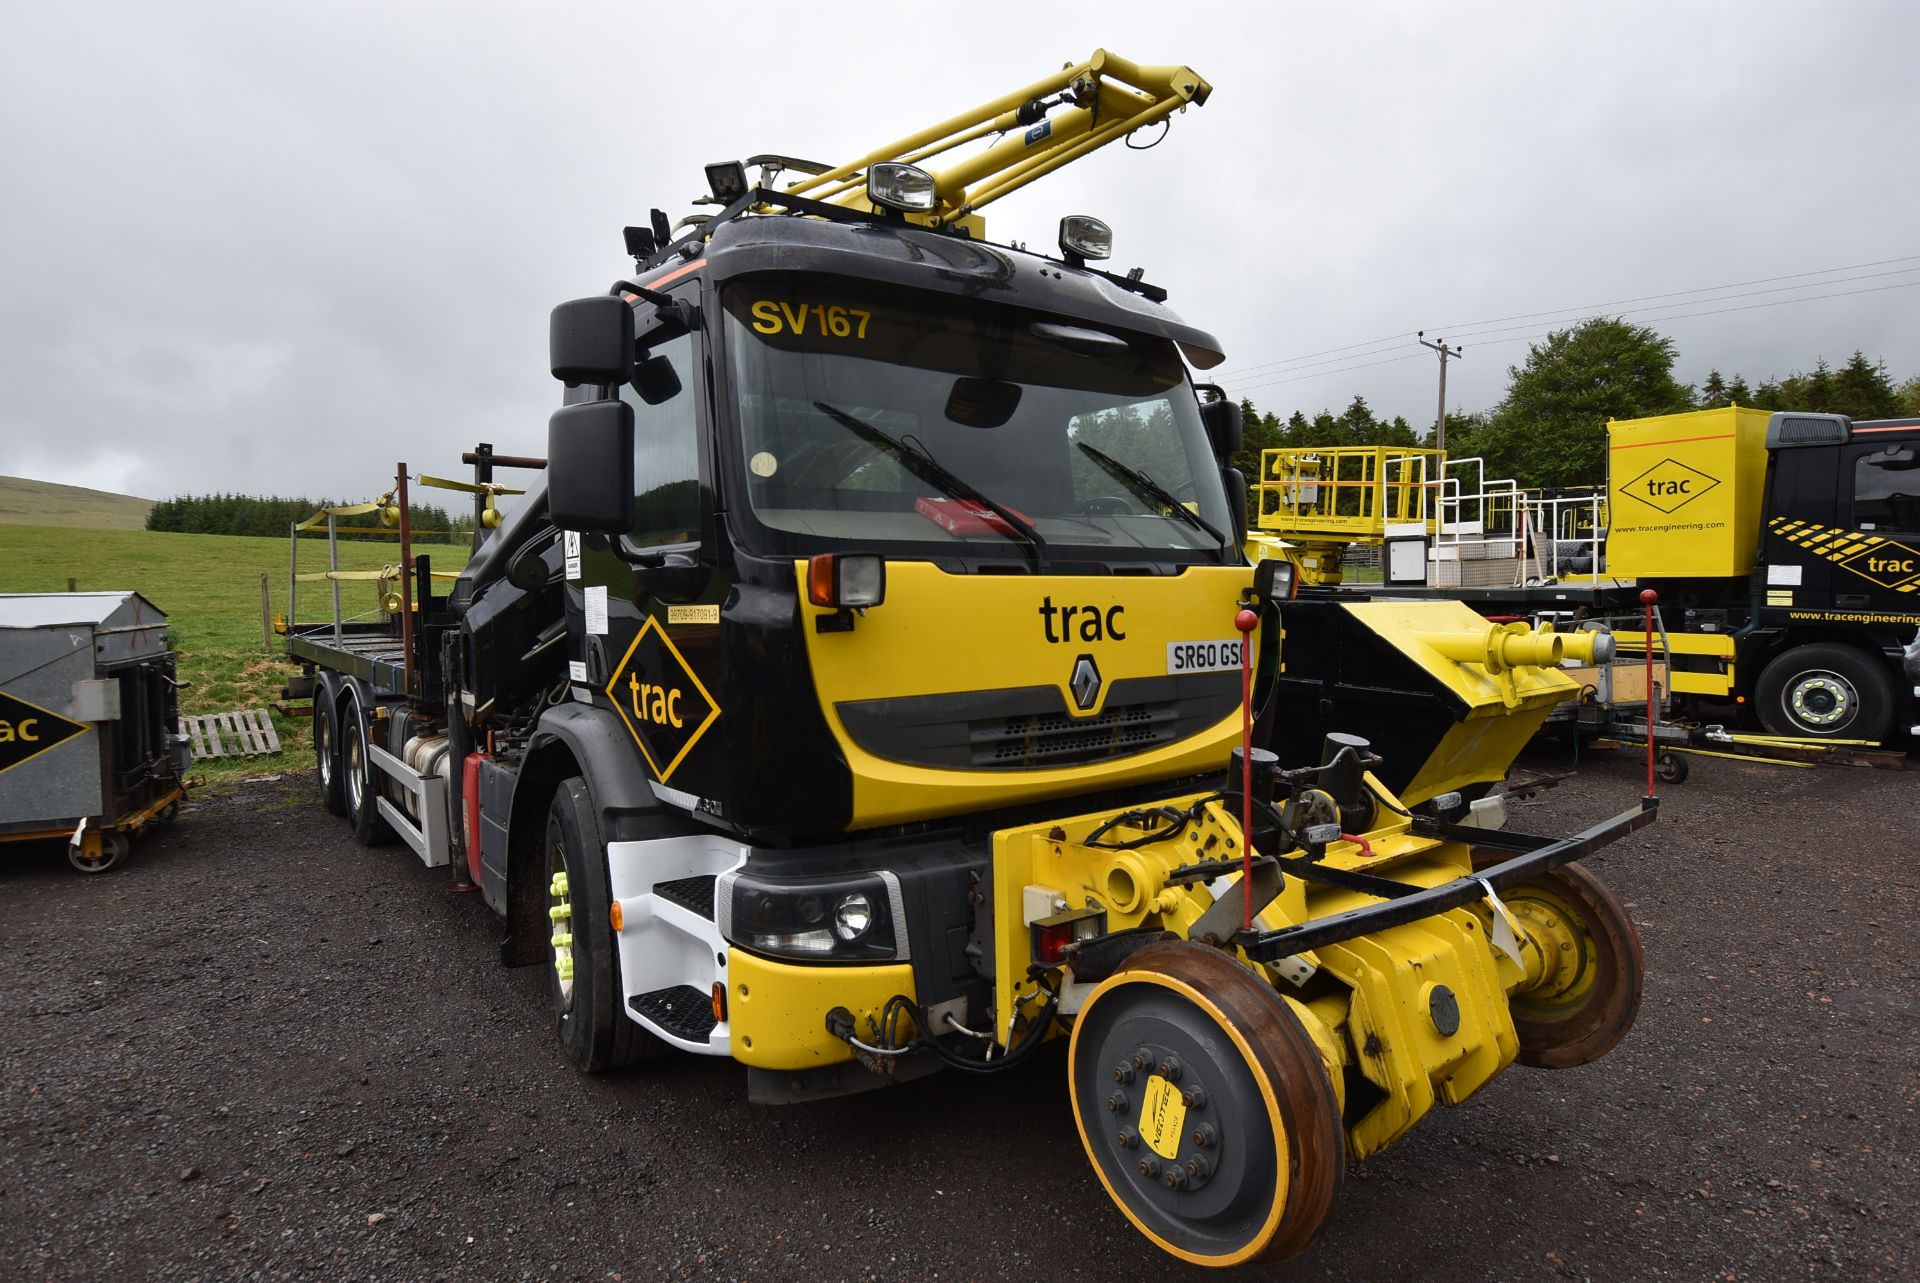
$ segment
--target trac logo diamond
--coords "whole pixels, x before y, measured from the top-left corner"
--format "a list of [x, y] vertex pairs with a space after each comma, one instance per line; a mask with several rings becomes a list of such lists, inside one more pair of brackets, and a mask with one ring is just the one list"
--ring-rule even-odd
[[1670, 514], [1720, 484], [1719, 480], [1668, 457], [1620, 487], [1620, 491], [1664, 513]]
[[720, 709], [654, 615], [646, 620], [611, 676], [604, 691], [632, 734], [658, 781], [667, 782], [694, 745], [720, 715]]
[[1836, 563], [1884, 587], [1893, 588], [1920, 574], [1920, 554], [1902, 544], [1881, 542]]

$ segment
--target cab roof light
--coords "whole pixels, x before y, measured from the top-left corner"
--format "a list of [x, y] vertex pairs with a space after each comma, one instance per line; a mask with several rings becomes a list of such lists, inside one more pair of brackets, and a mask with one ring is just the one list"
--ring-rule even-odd
[[848, 554], [821, 554], [810, 559], [807, 568], [807, 588], [809, 601], [815, 606], [835, 610], [863, 609], [882, 604], [885, 593], [885, 561], [879, 554], [852, 553]]
[[1110, 258], [1112, 246], [1112, 230], [1103, 220], [1084, 215], [1069, 215], [1061, 219], [1059, 226], [1058, 243], [1064, 258], [1072, 266], [1081, 267], [1089, 260], [1104, 260]]
[[748, 184], [744, 165], [736, 160], [705, 165], [704, 169], [710, 195], [709, 203], [729, 204], [746, 194]]
[[894, 211], [926, 213], [933, 210], [936, 202], [935, 183], [931, 173], [916, 166], [899, 162], [880, 162], [870, 166], [867, 172], [867, 192], [874, 204]]

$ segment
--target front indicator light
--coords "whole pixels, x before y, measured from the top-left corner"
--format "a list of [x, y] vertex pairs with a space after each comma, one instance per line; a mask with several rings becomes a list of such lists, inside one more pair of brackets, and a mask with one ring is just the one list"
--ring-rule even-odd
[[810, 559], [807, 566], [807, 589], [809, 601], [816, 606], [832, 609], [862, 609], [881, 604], [885, 594], [885, 561], [879, 554], [821, 554]]

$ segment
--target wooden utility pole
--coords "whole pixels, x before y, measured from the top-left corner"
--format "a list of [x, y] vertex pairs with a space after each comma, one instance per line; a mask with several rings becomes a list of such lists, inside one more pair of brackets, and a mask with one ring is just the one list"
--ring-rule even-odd
[[1431, 342], [1424, 339], [1424, 331], [1418, 331], [1417, 337], [1421, 344], [1439, 353], [1439, 384], [1438, 407], [1432, 448], [1445, 451], [1445, 419], [1447, 363], [1450, 357], [1459, 358], [1463, 350], [1458, 347], [1449, 347], [1446, 341]]

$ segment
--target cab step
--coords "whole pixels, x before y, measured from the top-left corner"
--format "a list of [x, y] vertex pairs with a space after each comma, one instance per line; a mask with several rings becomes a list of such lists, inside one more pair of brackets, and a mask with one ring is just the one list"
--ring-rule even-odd
[[691, 986], [682, 985], [633, 996], [628, 1002], [636, 1014], [668, 1033], [691, 1042], [705, 1042], [716, 1027], [711, 996]]
[[655, 883], [651, 889], [654, 895], [678, 905], [710, 922], [715, 920], [715, 895], [716, 875], [702, 875]]

